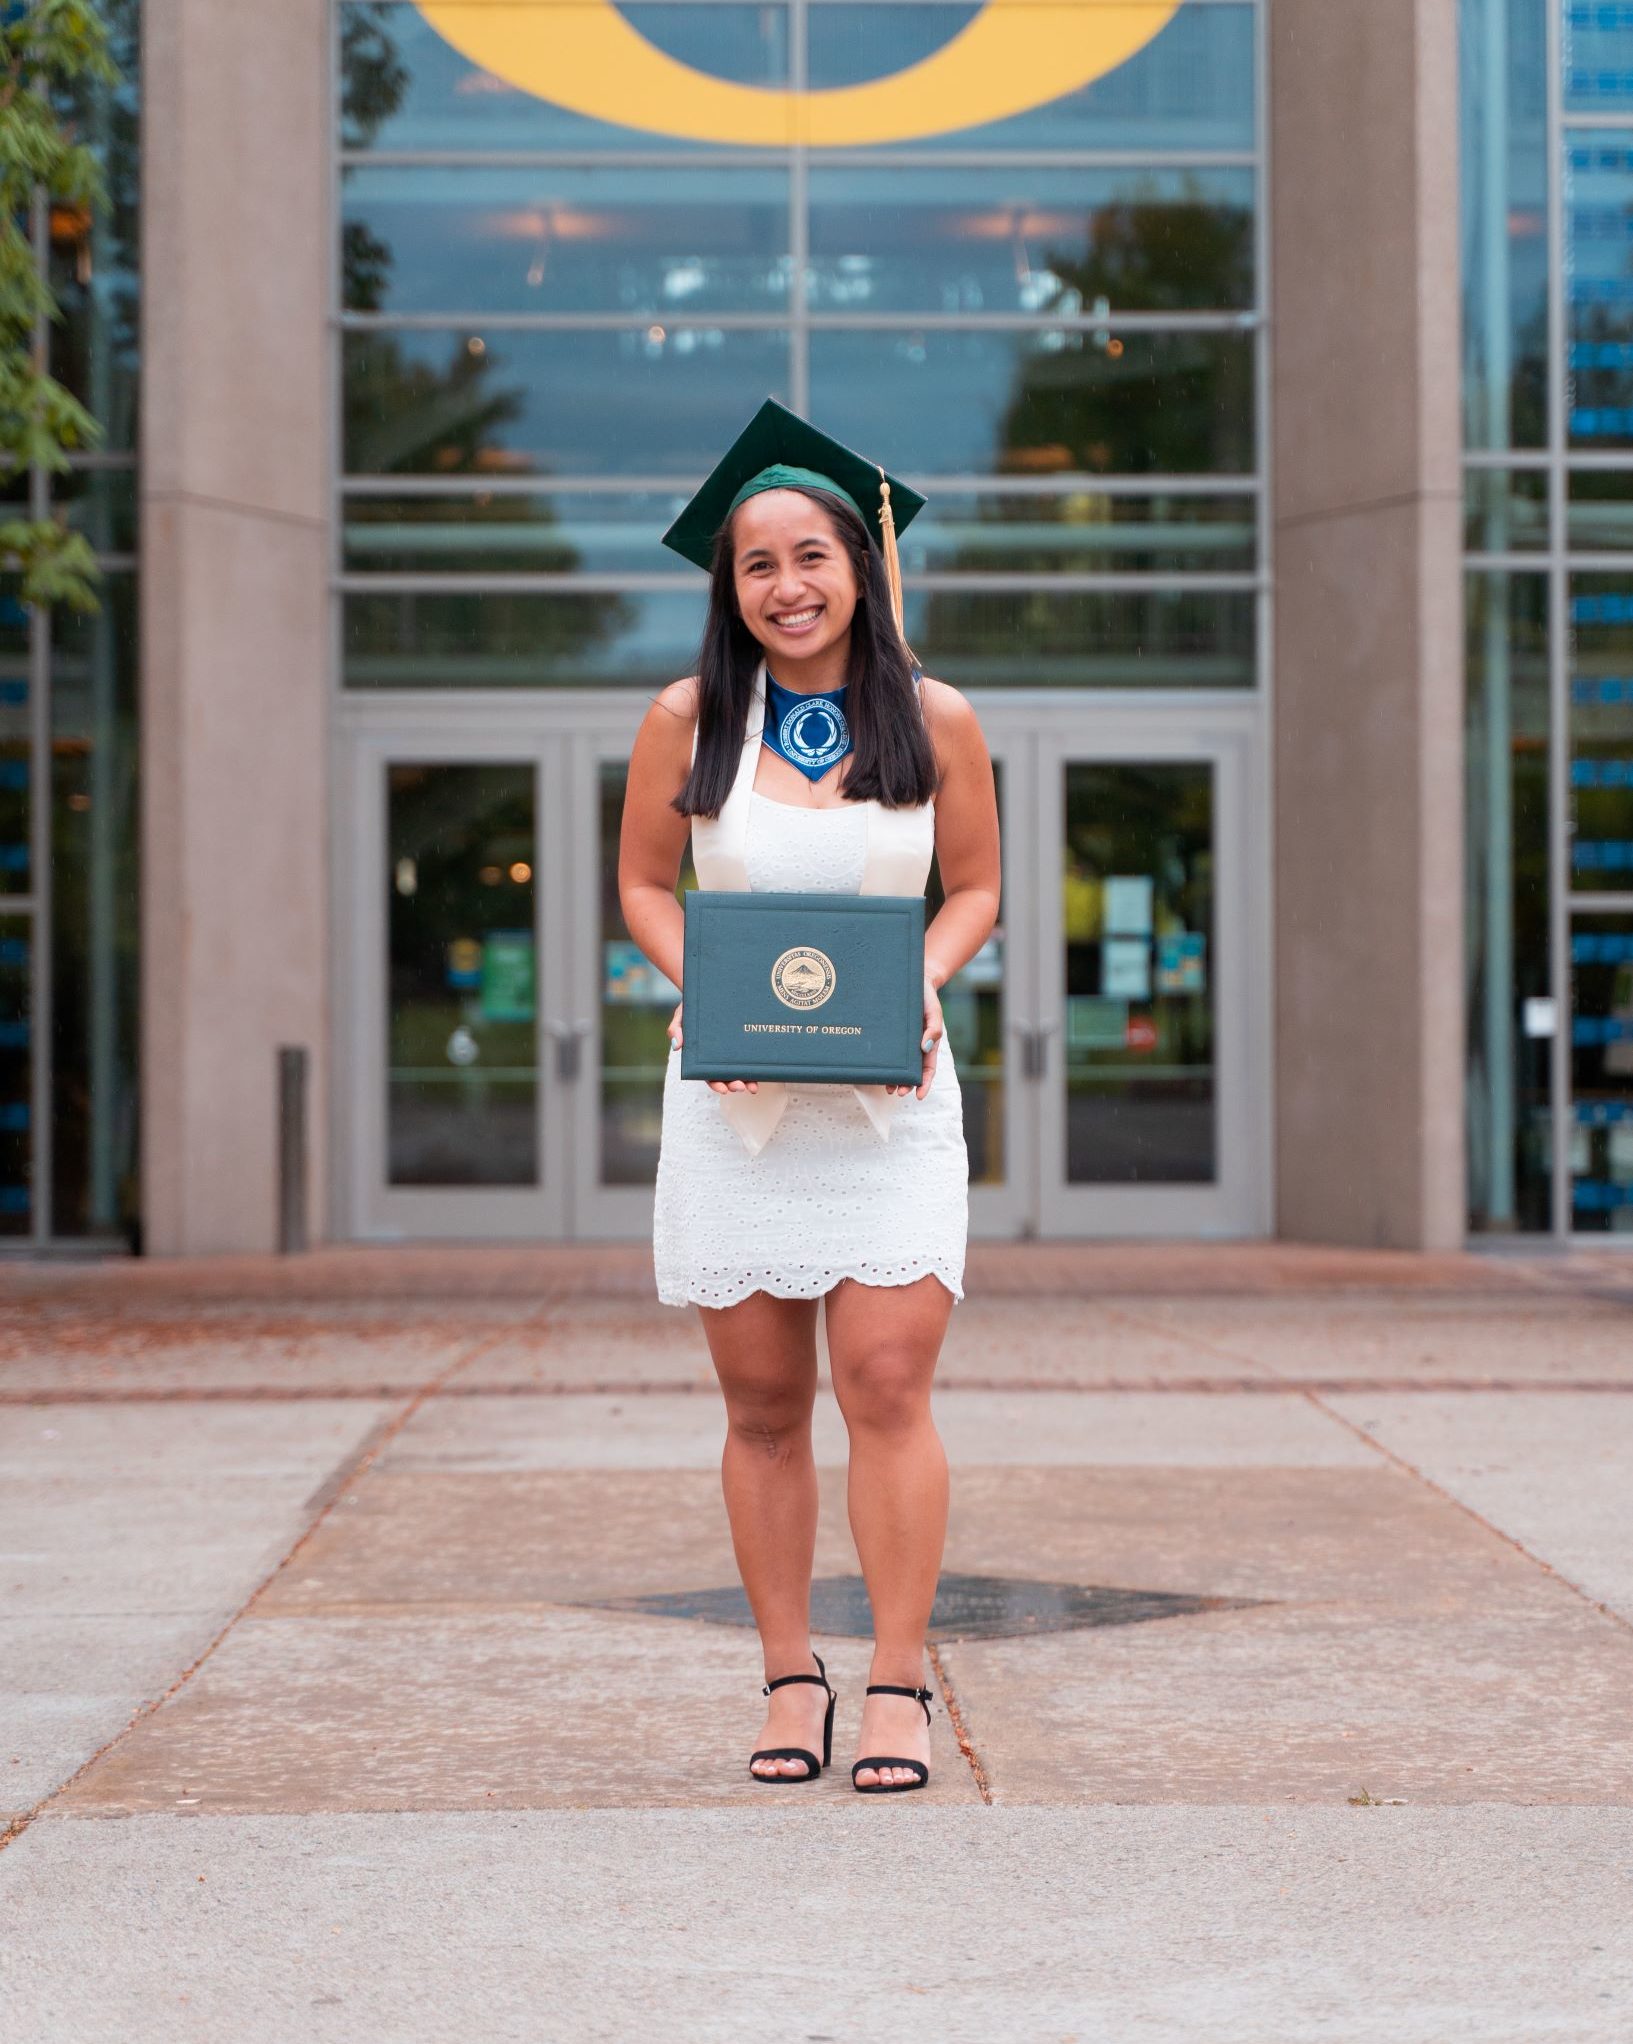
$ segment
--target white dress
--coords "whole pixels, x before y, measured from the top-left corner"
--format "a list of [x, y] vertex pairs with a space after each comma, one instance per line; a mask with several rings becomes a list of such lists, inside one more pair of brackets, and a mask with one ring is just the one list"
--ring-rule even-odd
[[[655, 1203], [654, 1256], [659, 1299], [673, 1305], [730, 1306], [759, 1289], [780, 1297], [818, 1297], [847, 1277], [869, 1285], [900, 1286], [932, 1274], [960, 1300], [967, 1238], [968, 1170], [960, 1089], [949, 1045], [943, 1042], [929, 1093], [881, 1100], [878, 1088], [788, 1084], [763, 1146], [752, 1150], [731, 1118], [756, 1097], [715, 1095], [702, 1080], [681, 1080], [678, 1054], [667, 1061]], [[873, 802], [810, 810], [773, 800], [751, 789], [760, 743], [763, 689], [758, 689], [738, 781], [721, 819], [728, 834], [737, 818], [737, 873], [752, 891], [907, 892], [926, 883], [933, 840], [933, 809], [890, 811]], [[694, 821], [694, 853], [701, 881], [713, 886], [732, 868], [714, 850], [715, 830]]]

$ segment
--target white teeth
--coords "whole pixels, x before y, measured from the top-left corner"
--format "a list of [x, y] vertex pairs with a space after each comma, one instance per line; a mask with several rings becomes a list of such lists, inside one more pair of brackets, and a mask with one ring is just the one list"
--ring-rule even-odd
[[798, 626], [815, 620], [819, 613], [818, 609], [814, 608], [796, 613], [773, 615], [773, 622], [783, 627]]

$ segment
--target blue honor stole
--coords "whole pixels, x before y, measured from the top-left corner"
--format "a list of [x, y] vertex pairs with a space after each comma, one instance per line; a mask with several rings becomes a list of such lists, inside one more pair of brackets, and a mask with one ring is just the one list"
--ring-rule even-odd
[[782, 687], [766, 672], [767, 705], [763, 728], [763, 743], [813, 781], [822, 777], [852, 749], [852, 739], [843, 708], [848, 686], [831, 691], [801, 694]]

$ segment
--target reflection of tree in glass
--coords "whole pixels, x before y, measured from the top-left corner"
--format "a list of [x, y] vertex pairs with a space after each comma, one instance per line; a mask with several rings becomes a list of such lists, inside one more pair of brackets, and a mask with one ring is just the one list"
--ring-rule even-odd
[[1136, 195], [1094, 210], [1087, 253], [1048, 252], [1042, 265], [1061, 281], [1057, 304], [1091, 312], [1104, 300], [1113, 330], [1019, 357], [1013, 394], [1002, 425], [998, 466], [1028, 472], [1072, 470], [1121, 474], [1207, 472], [1251, 459], [1252, 387], [1251, 350], [1204, 334], [1132, 335], [1119, 339], [1114, 329], [1116, 313], [1203, 307], [1228, 309], [1252, 302], [1252, 216], [1247, 210], [1192, 198], [1179, 202]]
[[[526, 467], [503, 447], [499, 430], [522, 414], [526, 392], [489, 387], [501, 360], [474, 334], [455, 345], [444, 365], [409, 355], [394, 334], [376, 331], [348, 336], [344, 376], [346, 462], [350, 473], [485, 477]], [[629, 607], [616, 597], [567, 596], [546, 609], [535, 600], [491, 592], [479, 599], [440, 599], [439, 614], [466, 646], [477, 652], [513, 647], [525, 619], [536, 628], [542, 614], [551, 622], [542, 651], [553, 656], [599, 642], [628, 623]], [[366, 148], [399, 107], [411, 78], [388, 25], [397, 9], [374, 0], [344, 9], [342, 36], [342, 117], [347, 147]], [[377, 313], [385, 308], [395, 251], [361, 221], [347, 220], [342, 239], [343, 303], [349, 311]], [[516, 499], [485, 493], [465, 500], [425, 499], [392, 505], [391, 517], [425, 527], [425, 551], [435, 550], [437, 528], [488, 523], [513, 532], [519, 507]], [[581, 554], [567, 542], [537, 547], [531, 536], [557, 519], [550, 505], [535, 498], [524, 503], [530, 533], [526, 565], [536, 572], [568, 573], [581, 566]], [[458, 559], [479, 569], [483, 561], [462, 551]]]
[[351, 4], [342, 8], [341, 95], [343, 137], [346, 148], [369, 148], [373, 143], [382, 124], [399, 109], [410, 75], [386, 24], [396, 10], [381, 0], [367, 0], [367, 4]]
[[[1017, 352], [1014, 388], [1000, 426], [994, 468], [1015, 473], [1190, 474], [1250, 470], [1253, 462], [1252, 343], [1216, 334], [1116, 334], [1118, 312], [1239, 307], [1253, 302], [1253, 219], [1250, 210], [1193, 196], [1180, 200], [1139, 192], [1093, 210], [1086, 252], [1046, 251], [1038, 267], [1059, 280], [1051, 308], [1076, 315], [1106, 307], [1106, 330], [1045, 335], [1040, 346]], [[1231, 651], [1213, 598], [1177, 596], [1160, 602], [1136, 593], [1082, 596], [1070, 604], [1044, 591], [998, 603], [980, 594], [938, 594], [929, 604], [924, 638], [928, 649], [996, 660], [1021, 649], [1038, 656], [1122, 647], [1173, 656]], [[978, 523], [1110, 526], [1114, 505], [1103, 493], [1079, 489], [1055, 498], [1013, 497], [977, 499]], [[1039, 567], [1070, 549], [1042, 544], [1039, 558], [976, 538], [946, 560], [951, 569]], [[1122, 519], [1171, 520], [1187, 508], [1174, 500], [1150, 499], [1123, 503]], [[1132, 549], [1115, 564], [1133, 573], [1156, 563]]]

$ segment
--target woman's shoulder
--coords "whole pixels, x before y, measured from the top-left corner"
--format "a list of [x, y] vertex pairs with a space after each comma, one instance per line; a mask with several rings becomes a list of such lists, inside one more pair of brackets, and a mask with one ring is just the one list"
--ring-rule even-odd
[[696, 722], [699, 702], [699, 680], [695, 675], [671, 682], [654, 697], [653, 707], [690, 724]]
[[934, 735], [954, 737], [975, 727], [977, 722], [974, 710], [962, 692], [955, 687], [926, 674], [920, 679], [921, 699], [926, 722]]

